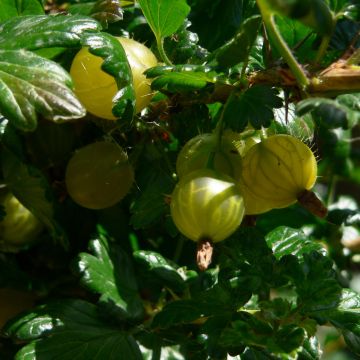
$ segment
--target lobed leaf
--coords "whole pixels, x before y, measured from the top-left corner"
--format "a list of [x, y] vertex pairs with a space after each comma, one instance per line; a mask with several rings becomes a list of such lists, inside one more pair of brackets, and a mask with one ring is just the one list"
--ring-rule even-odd
[[279, 263], [283, 266], [284, 275], [291, 279], [295, 286], [298, 297], [297, 302], [299, 307], [303, 313], [310, 313], [327, 309], [331, 309], [336, 307], [339, 301], [341, 294], [341, 287], [337, 280], [336, 274], [333, 268], [333, 261], [329, 258], [316, 251], [303, 254], [303, 260], [301, 263], [292, 255], [283, 256]]
[[92, 254], [86, 253], [80, 253], [76, 264], [77, 270], [81, 277], [80, 282], [91, 291], [101, 295], [100, 301], [110, 308], [114, 308], [114, 310], [121, 318], [128, 319], [139, 319], [143, 314], [143, 305], [138, 293], [138, 288], [132, 264], [127, 254], [117, 245], [113, 243], [103, 234], [99, 234], [97, 238], [90, 241], [89, 249]]
[[302, 345], [305, 339], [305, 330], [293, 324], [285, 324], [276, 328], [269, 323], [251, 314], [244, 312], [239, 312], [236, 317], [236, 320], [232, 321], [229, 327], [222, 331], [220, 339], [222, 345], [226, 347], [234, 346], [241, 344], [248, 346], [258, 346], [266, 349], [274, 353], [290, 353]]
[[294, 229], [285, 226], [281, 226], [276, 228], [267, 234], [265, 238], [268, 245], [272, 249], [276, 259], [280, 259], [286, 255], [294, 255], [300, 260], [304, 253], [309, 253], [313, 251], [318, 251], [321, 253], [326, 254], [325, 249], [317, 242], [308, 238], [302, 231]]
[[51, 121], [58, 122], [79, 118], [85, 116], [85, 110], [70, 88], [71, 84], [71, 79], [68, 73], [59, 65], [51, 61], [25, 50], [0, 50], [0, 112], [4, 116], [15, 126], [20, 129], [30, 131], [35, 129], [37, 125], [38, 114]]
[[225, 126], [235, 131], [240, 132], [244, 130], [249, 122], [255, 129], [259, 129], [262, 127], [269, 127], [272, 119], [274, 119], [274, 108], [278, 108], [282, 106], [282, 101], [276, 94], [276, 90], [264, 85], [256, 85], [240, 93], [233, 93], [228, 99], [223, 114]]
[[5, 329], [6, 335], [17, 339], [26, 340], [39, 339], [23, 347], [16, 355], [15, 359], [29, 360], [52, 359], [57, 356], [64, 360], [98, 358], [118, 360], [120, 354], [130, 360], [138, 360], [142, 359], [138, 345], [132, 337], [115, 327], [109, 326], [100, 319], [96, 306], [82, 300], [59, 300], [36, 308], [26, 315], [12, 321]]
[[348, 338], [350, 341], [350, 332], [352, 335], [352, 340], [357, 341], [355, 337], [360, 337], [360, 295], [353, 290], [349, 289], [342, 289], [337, 302], [332, 308], [324, 309], [320, 309], [316, 311], [311, 312], [310, 315], [315, 318], [322, 322], [330, 322], [334, 326], [340, 330], [348, 334]]
[[154, 277], [159, 279], [163, 285], [175, 290], [176, 291], [183, 291], [185, 287], [185, 281], [183, 278], [173, 265], [160, 254], [155, 252], [149, 251], [140, 250], [135, 252], [134, 255], [135, 260], [145, 266], [147, 271]]
[[101, 30], [99, 23], [95, 20], [88, 17], [77, 15], [67, 15], [59, 14], [57, 15], [51, 15], [25, 16], [12, 18], [0, 24], [0, 49], [6, 49], [10, 50], [21, 49], [33, 50], [42, 48], [53, 47], [70, 47], [79, 46], [82, 34], [86, 32], [96, 32]]

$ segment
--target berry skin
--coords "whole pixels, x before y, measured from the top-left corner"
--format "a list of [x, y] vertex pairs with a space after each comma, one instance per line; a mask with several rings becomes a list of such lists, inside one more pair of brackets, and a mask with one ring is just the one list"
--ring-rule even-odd
[[114, 205], [120, 201], [129, 191], [134, 181], [134, 172], [132, 167], [128, 160], [127, 155], [119, 145], [103, 141], [90, 144], [76, 151], [67, 166], [66, 171], [65, 180], [68, 192], [71, 198], [79, 205], [90, 209], [103, 209]]
[[[74, 92], [87, 110], [94, 115], [109, 120], [114, 120], [117, 118], [112, 114], [113, 98], [118, 91], [115, 80], [112, 76], [104, 72], [101, 68], [103, 59], [92, 54], [84, 46], [76, 55], [72, 63], [70, 71], [74, 84]], [[143, 109], [149, 104], [152, 97], [152, 91], [150, 87], [150, 80], [142, 73], [149, 68], [157, 65], [157, 60], [154, 54], [144, 45], [132, 39], [118, 37], [117, 39], [124, 48], [131, 69], [133, 80], [133, 84], [136, 97], [136, 114]]]
[[252, 215], [262, 213], [274, 208], [283, 208], [295, 203], [303, 191], [309, 190], [314, 186], [317, 175], [317, 164], [315, 156], [309, 147], [298, 139], [289, 135], [279, 134], [281, 135], [275, 135], [263, 140], [250, 148], [243, 158], [240, 182], [244, 198], [246, 210], [246, 214]]
[[201, 169], [192, 172], [181, 178], [172, 195], [171, 204], [171, 214], [174, 222], [180, 232], [190, 239], [197, 242], [207, 238], [212, 242], [218, 242], [227, 238], [237, 229], [241, 222], [245, 211], [243, 199], [239, 188], [230, 177], [210, 169]]
[[222, 137], [220, 151], [217, 151], [217, 141], [216, 134], [210, 133], [206, 133], [197, 136], [189, 140], [183, 147], [178, 156], [176, 166], [177, 173], [180, 178], [189, 173], [197, 169], [206, 168], [210, 153], [216, 151], [214, 160], [214, 167], [216, 171], [223, 173], [232, 177], [238, 177], [238, 174], [241, 169], [241, 155], [235, 143], [235, 135], [229, 136], [228, 134]]

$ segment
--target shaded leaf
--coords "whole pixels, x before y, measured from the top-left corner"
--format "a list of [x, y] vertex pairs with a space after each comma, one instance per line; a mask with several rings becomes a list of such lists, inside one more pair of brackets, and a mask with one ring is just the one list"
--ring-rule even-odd
[[257, 318], [253, 315], [243, 312], [238, 312], [236, 320], [231, 322], [231, 326], [225, 329], [221, 334], [221, 344], [226, 347], [242, 344], [248, 346], [257, 346], [264, 347], [270, 351], [276, 353], [288, 353], [296, 349], [301, 346], [305, 338], [305, 331], [301, 328], [295, 325], [291, 324], [281, 326], [277, 329], [272, 327], [271, 324]]
[[166, 328], [177, 325], [182, 324], [190, 323], [196, 320], [204, 317], [208, 309], [202, 307], [197, 301], [193, 300], [180, 300], [167, 304], [154, 318], [152, 324], [152, 328]]
[[347, 345], [351, 350], [353, 352], [357, 355], [359, 356], [360, 354], [360, 335], [357, 335], [350, 331], [346, 330], [345, 330], [341, 332]]
[[56, 355], [65, 360], [98, 358], [117, 359], [119, 354], [130, 360], [138, 360], [142, 359], [138, 346], [133, 338], [117, 328], [109, 326], [100, 320], [96, 306], [81, 300], [61, 300], [36, 308], [25, 316], [11, 322], [5, 330], [7, 335], [22, 340], [42, 339], [32, 342], [21, 349], [14, 358], [20, 360], [53, 359]]
[[65, 15], [60, 14], [48, 16], [23, 16], [10, 19], [0, 25], [0, 48], [5, 49], [23, 49], [32, 50], [49, 47], [72, 47], [80, 45], [81, 35], [88, 31], [96, 32], [101, 30], [99, 23], [95, 20], [87, 17], [76, 15]]
[[171, 192], [174, 186], [173, 180], [166, 170], [159, 168], [160, 163], [157, 161], [156, 163], [151, 162], [149, 167], [142, 169], [141, 178], [145, 180], [143, 183], [138, 183], [139, 191], [131, 207], [132, 216], [130, 221], [135, 229], [146, 228], [159, 221], [169, 209], [169, 206], [166, 202], [166, 198]]
[[81, 276], [80, 282], [90, 290], [101, 295], [100, 301], [110, 307], [114, 307], [115, 312], [122, 318], [129, 319], [136, 319], [141, 317], [143, 313], [143, 305], [138, 293], [138, 288], [131, 261], [126, 253], [117, 245], [113, 243], [103, 234], [99, 233], [98, 237], [90, 242], [89, 249], [92, 254], [84, 253], [80, 253], [77, 263], [77, 270]]
[[[3, 139], [3, 144], [7, 147], [3, 150], [2, 163], [2, 170], [5, 181], [10, 190], [18, 200], [42, 222], [48, 229], [53, 237], [63, 245], [67, 245], [67, 237], [64, 231], [56, 219], [56, 214], [57, 204], [51, 187], [44, 175], [37, 169], [23, 161], [19, 155], [14, 153], [12, 149], [8, 149], [6, 141], [6, 136], [14, 136], [14, 134], [8, 130]], [[12, 139], [16, 140], [16, 136]]]
[[60, 122], [85, 116], [85, 110], [77, 98], [70, 89], [71, 83], [71, 79], [68, 73], [59, 65], [53, 62], [28, 51], [22, 50], [0, 50], [0, 112], [15, 126], [23, 130], [35, 130], [37, 123], [38, 114], [54, 122]]
[[360, 94], [347, 94], [345, 95], [341, 95], [335, 100], [323, 98], [312, 98], [304, 100], [298, 103], [296, 109], [297, 114], [300, 116], [312, 111], [313, 119], [319, 124], [330, 129], [341, 127], [345, 129], [355, 126], [359, 122], [360, 116]]
[[138, 0], [140, 6], [148, 23], [150, 26], [158, 41], [162, 38], [172, 35], [183, 23], [191, 8], [187, 5], [186, 0]]
[[276, 90], [264, 85], [256, 85], [240, 93], [233, 93], [233, 95], [229, 97], [228, 101], [225, 106], [224, 114], [223, 114], [226, 127], [230, 128], [235, 131], [239, 132], [243, 131], [247, 124], [250, 123], [255, 129], [259, 129], [262, 127], [269, 127], [272, 119], [274, 119], [274, 108], [278, 108], [282, 106], [282, 101], [276, 94]]
[[189, 2], [192, 10], [189, 17], [192, 22], [192, 28], [199, 36], [200, 40], [200, 44], [211, 51], [221, 46], [235, 35], [244, 19], [260, 12], [259, 11], [255, 0], [250, 0], [246, 1], [240, 0], [229, 0], [225, 1], [217, 0], [210, 2], [206, 0], [190, 0]]
[[297, 302], [299, 307], [303, 313], [308, 313], [328, 309], [335, 308], [339, 302], [341, 294], [341, 287], [337, 280], [336, 274], [333, 268], [333, 261], [328, 257], [314, 251], [311, 253], [304, 253], [301, 264], [294, 255], [288, 255], [281, 258], [280, 263], [284, 268], [284, 275], [292, 279], [297, 291], [298, 297]]
[[179, 64], [189, 62], [193, 64], [205, 62], [204, 61], [209, 52], [198, 44], [199, 38], [197, 34], [189, 30], [190, 25], [191, 27], [191, 21], [185, 20], [183, 24], [172, 36], [165, 39], [164, 47], [166, 52], [168, 56], [174, 63]]
[[303, 344], [302, 345], [301, 349], [298, 354], [298, 359], [301, 360], [318, 360], [321, 358], [322, 352], [319, 342], [316, 336], [312, 336], [314, 337], [306, 338]]
[[293, 254], [299, 259], [301, 259], [304, 253], [309, 253], [313, 251], [317, 251], [321, 252], [325, 254], [326, 250], [317, 242], [308, 238], [302, 231], [294, 229], [285, 226], [281, 226], [276, 228], [268, 234], [265, 238], [268, 246], [272, 248], [274, 254], [277, 259], [281, 259], [282, 256]]
[[245, 20], [241, 25], [239, 30], [235, 36], [228, 42], [224, 45], [218, 49], [214, 51], [216, 59], [219, 65], [223, 67], [231, 67], [241, 62], [244, 62], [248, 58], [251, 48], [255, 41], [258, 34], [258, 30], [261, 20], [261, 16], [256, 15]]
[[[351, 45], [355, 46], [356, 48], [360, 47], [360, 39], [357, 39], [356, 37], [360, 29], [360, 25], [359, 22], [353, 21], [349, 19], [342, 19], [337, 22], [334, 33], [332, 37], [330, 42], [330, 46], [335, 49], [345, 51]], [[353, 43], [355, 39], [355, 45]]]
[[310, 315], [322, 322], [330, 322], [334, 326], [340, 330], [349, 332], [353, 334], [357, 337], [360, 337], [360, 295], [354, 291], [350, 289], [342, 289], [341, 293], [336, 304], [332, 308], [326, 309], [320, 309], [317, 311], [313, 311]]
[[139, 250], [141, 251], [135, 251], [134, 256], [135, 260], [145, 266], [148, 272], [150, 272], [153, 277], [160, 279], [163, 285], [175, 290], [180, 291], [184, 290], [185, 286], [185, 281], [181, 275], [177, 272], [176, 268], [172, 265], [162, 256], [158, 253], [150, 251]]

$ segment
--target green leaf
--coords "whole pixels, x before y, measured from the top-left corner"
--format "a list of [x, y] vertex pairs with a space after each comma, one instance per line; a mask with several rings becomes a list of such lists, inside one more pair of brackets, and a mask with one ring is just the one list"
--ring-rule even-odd
[[246, 61], [249, 55], [251, 48], [255, 41], [258, 34], [258, 29], [260, 25], [261, 20], [261, 16], [256, 15], [247, 19], [242, 23], [240, 28], [236, 35], [228, 42], [224, 45], [218, 49], [214, 51], [216, 59], [218, 63], [221, 67], [231, 67], [241, 62]]
[[192, 28], [199, 36], [201, 45], [212, 51], [221, 46], [235, 35], [244, 19], [248, 18], [253, 15], [259, 13], [257, 5], [255, 0], [249, 0], [245, 1], [241, 0], [229, 0], [225, 1], [217, 0], [213, 1], [201, 0], [191, 0], [189, 2], [191, 6], [191, 14], [190, 18], [193, 24]]
[[187, 29], [191, 26], [191, 22], [189, 20], [185, 20], [182, 26], [172, 36], [165, 39], [164, 46], [166, 53], [171, 60], [176, 64], [193, 63], [191, 64], [203, 63], [205, 59], [209, 52], [198, 44], [199, 38], [197, 34]]
[[[287, 45], [291, 48], [295, 48], [294, 52], [297, 58], [301, 62], [310, 61], [315, 58], [316, 50], [313, 45], [316, 38], [316, 33], [312, 32], [309, 28], [300, 22], [296, 20], [291, 19], [288, 17], [277, 16], [276, 19], [276, 25], [280, 33]], [[274, 45], [272, 49], [275, 59], [280, 57]], [[301, 43], [301, 46], [298, 45]]]
[[139, 191], [130, 209], [132, 214], [130, 222], [134, 227], [136, 229], [146, 228], [160, 221], [169, 210], [169, 206], [166, 202], [166, 196], [171, 194], [174, 186], [174, 181], [166, 170], [162, 168], [160, 159], [151, 162], [147, 159], [144, 159], [144, 164], [149, 164], [142, 169], [139, 179], [143, 179], [138, 183]]
[[307, 338], [302, 345], [301, 349], [298, 354], [298, 359], [301, 360], [320, 360], [322, 352], [319, 342], [316, 336], [312, 336], [314, 337]]
[[184, 92], [200, 90], [206, 87], [210, 83], [214, 83], [217, 79], [209, 74], [198, 72], [169, 72], [154, 79], [151, 84], [151, 88], [155, 90], [162, 90], [172, 92]]
[[[350, 46], [354, 46], [357, 49], [360, 45], [360, 39], [357, 38], [357, 34], [360, 29], [360, 24], [358, 21], [354, 21], [349, 19], [342, 19], [337, 22], [334, 33], [331, 39], [330, 46], [334, 49], [344, 51]], [[360, 12], [359, 6], [358, 9], [359, 14]]]
[[8, 19], [18, 16], [43, 14], [44, 12], [43, 6], [41, 0], [2, 0], [1, 2], [0, 23]]
[[116, 103], [111, 110], [116, 117], [122, 118], [122, 120], [131, 121], [134, 114], [135, 106], [135, 94], [133, 84], [132, 74], [128, 60], [125, 51], [119, 41], [114, 37], [106, 33], [88, 34], [84, 34], [81, 41], [83, 46], [89, 47], [89, 52], [104, 59], [103, 63], [101, 67], [104, 71], [114, 77], [119, 90], [112, 100]]
[[56, 219], [57, 204], [51, 187], [44, 175], [36, 168], [23, 161], [20, 157], [7, 147], [6, 141], [6, 137], [12, 135], [8, 129], [2, 141], [5, 146], [2, 155], [2, 169], [5, 182], [16, 198], [42, 222], [48, 229], [55, 240], [66, 246], [67, 244], [67, 237], [64, 231]]
[[360, 121], [360, 93], [355, 94], [339, 95], [336, 100], [334, 100], [323, 98], [312, 98], [301, 101], [297, 104], [296, 109], [297, 114], [300, 116], [312, 111], [313, 118], [318, 124], [330, 129], [342, 127], [344, 129], [355, 126]]
[[135, 251], [134, 256], [135, 260], [145, 266], [147, 271], [154, 277], [159, 279], [163, 285], [175, 290], [176, 291], [183, 291], [185, 287], [185, 281], [183, 278], [173, 265], [172, 265], [162, 256], [158, 253], [150, 251], [139, 250], [141, 251]]
[[350, 289], [342, 289], [337, 301], [332, 308], [326, 309], [320, 309], [316, 311], [311, 312], [311, 316], [317, 319], [322, 322], [330, 322], [334, 326], [340, 330], [349, 332], [354, 334], [355, 336], [360, 337], [360, 295], [356, 292]]
[[265, 239], [269, 247], [271, 247], [275, 256], [279, 261], [283, 256], [293, 254], [299, 259], [301, 259], [304, 253], [309, 253], [313, 251], [317, 251], [321, 252], [325, 254], [326, 252], [324, 248], [319, 243], [312, 240], [301, 231], [284, 226], [280, 226], [275, 229], [266, 235]]
[[305, 331], [301, 328], [292, 324], [284, 325], [274, 329], [271, 324], [257, 318], [255, 316], [245, 312], [238, 312], [236, 321], [232, 321], [230, 327], [226, 328], [221, 334], [221, 344], [226, 347], [242, 344], [248, 346], [257, 346], [264, 347], [270, 351], [276, 353], [288, 353], [296, 349], [301, 346], [305, 338]]
[[61, 356], [61, 359], [68, 360], [78, 359], [83, 360], [98, 358], [103, 359], [118, 359], [120, 354], [130, 360], [141, 360], [142, 358], [139, 348], [134, 339], [118, 328], [109, 326], [100, 319], [96, 305], [80, 300], [59, 300], [52, 303], [38, 307], [26, 315], [10, 323], [5, 330], [7, 336], [23, 340], [42, 339], [32, 342], [21, 349], [14, 359], [25, 360], [52, 359], [56, 356]]
[[354, 333], [350, 331], [345, 330], [341, 332], [347, 345], [350, 349], [353, 352], [357, 355], [360, 355], [360, 336], [355, 335]]
[[158, 42], [163, 38], [171, 35], [176, 32], [183, 23], [191, 8], [187, 5], [186, 0], [137, 0], [142, 10], [147, 21], [156, 37]]
[[95, 20], [87, 17], [76, 15], [64, 15], [63, 14], [48, 16], [23, 16], [10, 19], [0, 25], [0, 48], [5, 49], [23, 49], [32, 50], [50, 47], [70, 47], [79, 46], [82, 34], [89, 31], [93, 32], [101, 30], [99, 23]]
[[101, 295], [100, 301], [109, 307], [113, 307], [115, 312], [122, 318], [127, 319], [139, 319], [143, 314], [143, 305], [138, 293], [138, 288], [132, 264], [127, 254], [116, 244], [111, 242], [105, 235], [100, 233], [96, 239], [90, 241], [89, 250], [93, 255], [86, 253], [80, 253], [77, 263], [77, 270], [81, 276], [80, 283], [90, 290]]
[[15, 126], [23, 130], [34, 130], [37, 125], [38, 113], [47, 119], [56, 122], [60, 122], [85, 116], [85, 110], [81, 104], [69, 88], [71, 85], [71, 79], [68, 73], [60, 66], [54, 62], [47, 60], [28, 51], [22, 50], [0, 50], [0, 112]]
[[196, 320], [204, 317], [208, 309], [206, 307], [202, 308], [201, 304], [194, 300], [180, 300], [167, 304], [154, 318], [152, 324], [152, 328], [167, 328], [176, 325], [190, 323]]
[[295, 285], [298, 296], [297, 303], [302, 312], [307, 314], [325, 309], [330, 309], [336, 307], [341, 295], [341, 287], [337, 280], [336, 274], [333, 268], [333, 261], [328, 257], [314, 251], [311, 253], [304, 253], [301, 264], [293, 255], [288, 255], [283, 257], [280, 262], [284, 267], [284, 275], [291, 278]]
[[225, 106], [224, 114], [223, 114], [226, 127], [230, 128], [235, 131], [239, 132], [243, 131], [247, 124], [250, 123], [255, 129], [259, 129], [262, 127], [269, 127], [272, 119], [274, 119], [274, 108], [278, 108], [282, 106], [282, 100], [276, 95], [276, 91], [268, 86], [260, 85], [256, 85], [240, 93], [234, 93], [229, 98]]

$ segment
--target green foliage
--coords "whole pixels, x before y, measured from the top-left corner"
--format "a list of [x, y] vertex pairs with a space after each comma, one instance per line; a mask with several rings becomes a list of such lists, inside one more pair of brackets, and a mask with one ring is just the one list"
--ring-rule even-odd
[[56, 217], [57, 204], [54, 198], [53, 192], [47, 180], [40, 170], [28, 164], [22, 156], [22, 150], [20, 140], [15, 131], [9, 124], [5, 132], [2, 137], [3, 146], [2, 153], [2, 170], [4, 182], [19, 201], [27, 208], [40, 220], [45, 224], [51, 233], [52, 237], [64, 245], [67, 245], [67, 237], [62, 227], [59, 223]]
[[188, 14], [190, 9], [185, 0], [162, 1], [150, 0], [139, 0], [140, 6], [147, 20], [149, 25], [158, 41], [175, 33], [182, 24]]
[[359, 99], [360, 99], [359, 94], [349, 94], [347, 95], [341, 95], [336, 98], [336, 100], [332, 100], [323, 98], [313, 98], [304, 100], [299, 103], [296, 110], [298, 115], [303, 115], [310, 111], [312, 112], [313, 118], [319, 125], [327, 128], [332, 129], [341, 127], [345, 129], [355, 126], [359, 121], [359, 108], [360, 104]]
[[[62, 15], [50, 16], [39, 16], [30, 15], [26, 16], [12, 18], [0, 24], [0, 28], [1, 32], [0, 37], [0, 48], [10, 50], [21, 49], [32, 50], [49, 47], [62, 46], [70, 47], [75, 46], [79, 46], [82, 33], [88, 31], [95, 32], [100, 30], [100, 26], [95, 20], [81, 16], [66, 16]], [[47, 36], [50, 31], [53, 36]], [[12, 40], [16, 37], [16, 41]]]
[[95, 305], [82, 300], [69, 300], [65, 301], [60, 301], [41, 306], [25, 317], [11, 323], [5, 331], [7, 334], [22, 340], [30, 340], [37, 339], [43, 335], [51, 333], [50, 336], [39, 342], [35, 341], [22, 348], [16, 355], [16, 359], [51, 359], [55, 353], [61, 353], [64, 359], [71, 359], [75, 356], [81, 359], [87, 359], [97, 356], [100, 358], [117, 359], [120, 353], [128, 359], [142, 359], [140, 351], [134, 339], [130, 336], [114, 327], [108, 326], [101, 318]]
[[218, 64], [222, 67], [231, 67], [241, 62], [246, 61], [249, 55], [251, 48], [255, 41], [257, 36], [257, 32], [259, 28], [261, 17], [256, 15], [245, 20], [241, 25], [240, 29], [232, 39], [224, 45], [212, 53], [216, 55], [215, 56]]
[[137, 291], [138, 289], [131, 261], [126, 253], [118, 246], [112, 245], [105, 235], [100, 233], [97, 239], [92, 240], [89, 245], [90, 251], [94, 254], [81, 253], [77, 262], [77, 271], [81, 277], [81, 283], [92, 291], [101, 295], [100, 302], [110, 307], [114, 308], [114, 310], [121, 318], [128, 319], [135, 319], [141, 317], [143, 310], [143, 306]]
[[35, 130], [37, 123], [38, 113], [40, 113], [46, 118], [53, 121], [58, 122], [85, 116], [85, 110], [79, 101], [74, 95], [70, 89], [71, 83], [71, 79], [67, 73], [57, 64], [25, 50], [0, 50], [0, 59], [1, 63], [0, 68], [0, 90], [1, 98], [0, 105], [2, 114], [11, 120], [15, 126], [23, 130]]
[[282, 107], [282, 101], [277, 95], [275, 90], [269, 87], [261, 85], [257, 85], [252, 87], [245, 91], [240, 93], [234, 93], [229, 98], [225, 105], [224, 114], [224, 121], [227, 127], [235, 131], [239, 132], [243, 131], [248, 124], [251, 124], [255, 129], [259, 129], [262, 127], [268, 127], [274, 118], [274, 113], [272, 109]]
[[[225, 359], [318, 360], [335, 348], [334, 359], [342, 351], [356, 359], [360, 353], [360, 296], [358, 292], [360, 237], [359, 185], [360, 181], [359, 120], [360, 116], [359, 7], [356, 1], [202, 0], [76, 1], [2, 0], [0, 18], [0, 196], [11, 191], [45, 226], [36, 243], [16, 253], [0, 251], [0, 357], [30, 360], [63, 359]], [[313, 190], [328, 208], [327, 216], [321, 219], [310, 213], [317, 205], [302, 207], [301, 203], [245, 217], [240, 227], [224, 242], [213, 244], [212, 259], [207, 269], [197, 267], [209, 239], [199, 244], [188, 241], [171, 219], [171, 195], [179, 179], [175, 169], [179, 151], [192, 138], [203, 133], [213, 133], [217, 146], [208, 156], [206, 167], [213, 167], [213, 158], [220, 149], [229, 163], [241, 164], [241, 158], [255, 143], [275, 134], [289, 134], [306, 142], [317, 157], [317, 182]], [[70, 198], [64, 181], [67, 163], [77, 149], [98, 141], [110, 141], [126, 150], [135, 175], [134, 186], [116, 206], [100, 210], [83, 209]], [[69, 70], [75, 54], [82, 46], [102, 59], [102, 69], [116, 80], [118, 91], [112, 102], [117, 121], [105, 120], [87, 113], [73, 92]], [[114, 36], [127, 36], [144, 43], [157, 55], [159, 65], [145, 71], [153, 96], [151, 104], [140, 113], [134, 113], [135, 91], [130, 65], [123, 48]], [[11, 307], [24, 299], [5, 303], [1, 293], [8, 288], [31, 293], [37, 306]], [[244, 169], [237, 165], [230, 180], [238, 186]], [[0, 203], [0, 229], [5, 215], [21, 218], [21, 214], [7, 214]], [[328, 330], [337, 332], [338, 342], [331, 341]], [[232, 149], [223, 149], [225, 136], [232, 145]], [[284, 149], [284, 156], [291, 158], [291, 149]], [[188, 216], [195, 216], [190, 209], [184, 209]], [[302, 201], [305, 194], [293, 195]], [[193, 190], [194, 204], [198, 194]]]
[[23, 1], [15, 0], [3, 0], [1, 6], [2, 4], [2, 10], [0, 16], [0, 22], [10, 19], [17, 16], [21, 16], [39, 14], [39, 15], [44, 13], [42, 0], [27, 0]]

